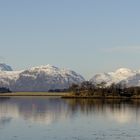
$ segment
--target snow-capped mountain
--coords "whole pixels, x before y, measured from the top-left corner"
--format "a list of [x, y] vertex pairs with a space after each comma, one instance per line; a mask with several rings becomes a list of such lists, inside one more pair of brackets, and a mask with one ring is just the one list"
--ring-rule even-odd
[[73, 71], [65, 69], [61, 69], [57, 67], [49, 65], [45, 65], [47, 66], [34, 67], [30, 69], [21, 71], [0, 71], [0, 87], [7, 87], [11, 89], [13, 91], [45, 91], [57, 89], [65, 89], [67, 88], [74, 83], [77, 84], [79, 84], [84, 81], [84, 78], [80, 75]]
[[121, 83], [123, 83], [127, 85], [129, 87], [136, 87], [140, 86], [140, 73], [139, 72], [134, 75], [129, 77], [125, 80], [122, 80]]
[[7, 65], [3, 63], [0, 63], [0, 71], [12, 71], [12, 70], [11, 66]]
[[111, 85], [113, 83], [117, 84], [118, 83], [122, 83], [127, 85], [128, 86], [137, 86], [139, 85], [140, 87], [140, 72], [138, 71], [134, 71], [130, 69], [125, 68], [121, 68], [115, 71], [116, 72], [103, 73], [97, 74], [91, 79], [89, 80], [92, 82], [96, 84], [98, 84], [102, 82], [105, 82], [107, 86]]

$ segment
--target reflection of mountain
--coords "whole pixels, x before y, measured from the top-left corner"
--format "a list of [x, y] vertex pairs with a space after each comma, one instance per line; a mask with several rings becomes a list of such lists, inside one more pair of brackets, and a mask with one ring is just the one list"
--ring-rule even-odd
[[[22, 104], [19, 105], [20, 116], [21, 116], [25, 119], [35, 122], [43, 123], [45, 124], [49, 124], [57, 121], [58, 120], [63, 120], [67, 118], [67, 117], [71, 115], [69, 111], [68, 107], [64, 102], [57, 98], [53, 98], [47, 99], [40, 98], [40, 99], [35, 98], [33, 99], [27, 100], [25, 99]], [[23, 106], [24, 102], [26, 100], [26, 105], [27, 106]]]
[[70, 116], [71, 116], [70, 112], [66, 103], [60, 99], [58, 98], [48, 98], [50, 99], [44, 98], [11, 98], [13, 99], [6, 100], [2, 102], [1, 101], [3, 100], [0, 100], [0, 119], [6, 117], [4, 118], [9, 118], [16, 119], [21, 118], [25, 120], [29, 120], [35, 122], [43, 123], [45, 124], [49, 124], [54, 122], [58, 120], [63, 120]]
[[4, 98], [0, 100], [0, 125], [10, 122], [11, 120], [18, 119], [22, 119], [37, 123], [49, 124], [54, 123], [59, 121], [63, 121], [71, 118], [78, 114], [79, 116], [81, 115], [88, 116], [90, 115], [91, 117], [94, 116], [98, 118], [103, 118], [108, 119], [112, 121], [122, 123], [126, 123], [136, 121], [140, 121], [139, 117], [140, 113], [140, 102], [136, 101], [123, 101], [115, 100], [117, 101], [108, 100], [104, 101], [100, 100], [76, 99], [70, 99], [50, 98], [18, 98], [4, 99]]

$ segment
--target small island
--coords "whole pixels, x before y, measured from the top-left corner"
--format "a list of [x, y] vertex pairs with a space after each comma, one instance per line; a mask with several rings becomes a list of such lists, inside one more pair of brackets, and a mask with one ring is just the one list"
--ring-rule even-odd
[[5, 87], [1, 87], [0, 90], [0, 95], [1, 97], [8, 96], [45, 96], [54, 96], [64, 98], [84, 98], [101, 99], [140, 99], [140, 87], [128, 87], [124, 84], [115, 84], [113, 83], [109, 86], [106, 85], [108, 84], [104, 82], [98, 83], [100, 84], [95, 84], [89, 81], [85, 81], [80, 84], [73, 84], [67, 89], [60, 89], [50, 90], [47, 92], [11, 92], [11, 90]]
[[133, 99], [140, 99], [140, 87], [126, 87], [126, 85], [124, 84], [116, 84], [112, 83], [110, 86], [106, 86], [106, 83], [104, 82], [99, 83], [101, 84], [93, 84], [92, 82], [86, 81], [79, 85], [73, 84], [69, 89], [69, 93], [61, 98], [87, 98], [110, 99], [124, 99], [128, 98]]

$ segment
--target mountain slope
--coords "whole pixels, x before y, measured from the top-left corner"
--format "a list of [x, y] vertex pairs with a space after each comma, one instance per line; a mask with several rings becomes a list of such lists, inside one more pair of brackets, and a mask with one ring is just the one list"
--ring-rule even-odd
[[0, 63], [0, 71], [13, 71], [11, 67], [12, 66], [7, 65], [3, 63]]
[[84, 78], [80, 75], [73, 71], [65, 69], [61, 69], [50, 65], [45, 65], [47, 66], [34, 67], [28, 70], [18, 71], [6, 72], [8, 71], [1, 71], [0, 74], [0, 86], [7, 87], [11, 89], [9, 90], [16, 91], [45, 91], [59, 89], [65, 89], [67, 88], [74, 83], [77, 84], [78, 84], [84, 81]]
[[[98, 84], [102, 82], [106, 82], [107, 87], [108, 86], [112, 84], [113, 83], [117, 84], [118, 83], [124, 83], [128, 86], [133, 85], [133, 86], [137, 86], [138, 84], [138, 80], [136, 85], [136, 80], [134, 82], [134, 78], [135, 79], [139, 80], [138, 79], [140, 80], [139, 72], [138, 71], [134, 71], [130, 69], [125, 68], [121, 68], [119, 69], [114, 72], [105, 73], [101, 73], [96, 75], [92, 78], [89, 80], [93, 83]], [[130, 85], [130, 80], [128, 79], [131, 79], [131, 83]]]

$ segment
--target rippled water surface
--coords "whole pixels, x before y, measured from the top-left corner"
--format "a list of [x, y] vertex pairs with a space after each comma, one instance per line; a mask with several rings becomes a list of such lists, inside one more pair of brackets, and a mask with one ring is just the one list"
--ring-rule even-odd
[[36, 97], [30, 98], [32, 97], [24, 97], [20, 98], [0, 98], [0, 140], [120, 140], [140, 140], [140, 101], [132, 101], [130, 100], [126, 101], [114, 100], [116, 101], [111, 100], [101, 101], [103, 100], [75, 99], [66, 99], [46, 97], [42, 97], [40, 98]]

